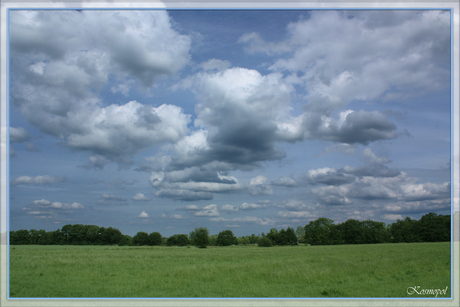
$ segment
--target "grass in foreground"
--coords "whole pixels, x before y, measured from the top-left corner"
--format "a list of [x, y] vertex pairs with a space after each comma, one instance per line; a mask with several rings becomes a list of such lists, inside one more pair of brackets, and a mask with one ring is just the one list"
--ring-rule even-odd
[[420, 286], [420, 289], [444, 289], [448, 286], [447, 295], [438, 295], [438, 297], [450, 297], [451, 286], [450, 242], [435, 243], [316, 246], [291, 246], [264, 248], [252, 246], [238, 246], [204, 249], [180, 247], [59, 246], [10, 246], [9, 281], [10, 297], [419, 297], [435, 297], [431, 295], [409, 295], [406, 291], [408, 287]]

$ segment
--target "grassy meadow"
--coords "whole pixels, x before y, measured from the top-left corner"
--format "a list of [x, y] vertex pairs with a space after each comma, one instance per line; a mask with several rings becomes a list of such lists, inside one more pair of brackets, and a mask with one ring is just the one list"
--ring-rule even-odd
[[58, 246], [20, 245], [10, 246], [9, 263], [9, 283], [10, 297], [298, 297], [434, 297], [427, 295], [408, 295], [406, 291], [408, 287], [420, 286], [420, 289], [444, 289], [448, 286], [447, 294], [437, 297], [450, 297], [451, 273], [449, 242], [436, 243], [312, 246], [285, 246], [265, 248], [251, 246], [209, 247], [204, 249], [180, 247]]

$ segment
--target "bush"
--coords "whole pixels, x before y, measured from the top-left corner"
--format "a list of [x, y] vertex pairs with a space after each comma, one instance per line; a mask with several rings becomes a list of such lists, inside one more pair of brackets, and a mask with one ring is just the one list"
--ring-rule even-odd
[[133, 238], [133, 245], [141, 246], [144, 245], [149, 245], [149, 235], [145, 232], [138, 232]]
[[257, 244], [258, 244], [259, 247], [271, 247], [273, 245], [270, 239], [266, 238], [267, 237], [263, 237], [259, 239]]
[[190, 244], [190, 241], [187, 235], [183, 234], [175, 234], [167, 239], [166, 244], [168, 246], [174, 246], [172, 245], [181, 246], [186, 246]]
[[209, 235], [209, 230], [205, 227], [200, 227], [191, 232], [190, 235], [192, 245], [193, 245], [200, 248], [205, 248], [210, 244]]
[[216, 245], [221, 246], [229, 246], [233, 244], [236, 245], [238, 244], [238, 241], [231, 230], [224, 230], [218, 234], [216, 242]]
[[160, 233], [158, 232], [153, 232], [149, 234], [149, 241], [150, 245], [161, 245], [163, 241], [163, 239]]
[[131, 237], [127, 235], [123, 235], [123, 236], [120, 241], [119, 240], [118, 246], [128, 246], [132, 245], [132, 239]]

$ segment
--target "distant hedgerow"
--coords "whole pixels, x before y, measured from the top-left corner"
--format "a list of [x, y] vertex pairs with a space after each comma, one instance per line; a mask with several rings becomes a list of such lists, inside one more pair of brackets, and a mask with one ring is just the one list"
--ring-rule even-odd
[[258, 244], [259, 247], [271, 247], [273, 245], [270, 239], [266, 238], [267, 237], [263, 237], [259, 239], [257, 244]]

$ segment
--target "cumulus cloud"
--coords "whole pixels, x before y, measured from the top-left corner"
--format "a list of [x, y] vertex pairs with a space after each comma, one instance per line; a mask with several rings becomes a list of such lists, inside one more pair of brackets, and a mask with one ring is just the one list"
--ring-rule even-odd
[[10, 142], [16, 142], [21, 143], [27, 141], [29, 141], [31, 137], [30, 136], [29, 132], [27, 132], [24, 128], [20, 127], [17, 128], [13, 127], [9, 127], [9, 138]]
[[249, 183], [249, 194], [254, 195], [252, 196], [259, 195], [272, 195], [273, 191], [270, 186], [266, 183], [268, 179], [264, 176], [260, 175], [251, 179]]
[[83, 205], [77, 202], [70, 203], [54, 202], [49, 201], [45, 199], [41, 199], [32, 201], [31, 205], [23, 208], [22, 210], [27, 214], [33, 215], [35, 218], [42, 219], [46, 219], [51, 221], [55, 221], [60, 219], [64, 215], [74, 214], [77, 212], [74, 210], [80, 211], [86, 209]]
[[206, 206], [201, 210], [194, 213], [195, 216], [219, 216], [218, 210], [217, 209], [217, 205], [213, 204], [214, 205], [210, 205]]
[[225, 204], [227, 205], [223, 205], [220, 210], [222, 211], [233, 212], [237, 212], [239, 210], [237, 206], [229, 205], [231, 204]]
[[430, 205], [432, 209], [437, 208], [445, 208], [445, 205], [436, 205], [436, 202], [450, 202], [450, 191], [451, 187], [449, 182], [438, 184], [429, 182], [423, 183], [417, 183], [418, 179], [411, 177], [406, 173], [398, 170], [388, 168], [384, 164], [392, 162], [384, 157], [377, 156], [370, 148], [365, 148], [362, 153], [363, 160], [367, 163], [362, 167], [353, 167], [345, 166], [340, 169], [329, 168], [311, 169], [300, 178], [315, 186], [309, 191], [321, 205], [334, 205], [345, 206], [353, 204], [356, 205], [363, 201], [380, 201], [392, 204], [398, 203], [400, 205], [387, 205], [385, 210], [391, 212], [396, 212], [405, 208], [411, 208], [415, 210], [414, 204], [418, 202], [426, 205], [425, 210], [429, 210]]
[[132, 197], [131, 196], [131, 200], [140, 201], [147, 201], [151, 199], [145, 196], [145, 195], [141, 193], [138, 193]]
[[125, 201], [128, 199], [123, 198], [120, 196], [115, 195], [111, 195], [103, 194], [102, 197], [102, 199], [106, 200], [117, 201]]
[[227, 222], [236, 223], [252, 223], [254, 224], [266, 226], [267, 225], [271, 225], [275, 224], [276, 220], [271, 218], [264, 218], [247, 216], [245, 217], [226, 219], [221, 217], [215, 218], [211, 218], [208, 220], [215, 222], [224, 222], [229, 223]]
[[[103, 159], [120, 162], [143, 149], [165, 142], [175, 142], [186, 134], [189, 119], [180, 108], [170, 105], [163, 105], [157, 108], [134, 101], [119, 105], [106, 103], [98, 97], [99, 90], [111, 83], [115, 92], [128, 93], [131, 86], [151, 87], [157, 79], [176, 73], [189, 62], [190, 38], [173, 30], [167, 11], [107, 11], [103, 12], [87, 11], [16, 11], [11, 14], [10, 36], [11, 58], [11, 101], [29, 121], [43, 132], [64, 140], [66, 145], [72, 148], [91, 152], [95, 158], [83, 168], [103, 168], [106, 163]], [[13, 140], [22, 140], [25, 136], [24, 131], [12, 129]]]
[[167, 172], [152, 172], [150, 178], [151, 185], [158, 190], [155, 194], [156, 196], [176, 199], [181, 200], [208, 200], [213, 198], [213, 193], [228, 193], [241, 190], [243, 187], [235, 177], [223, 175], [219, 172], [205, 170], [197, 168], [189, 168], [184, 170]]
[[[371, 11], [359, 12], [317, 11], [311, 13], [309, 17], [289, 24], [287, 28], [288, 38], [284, 41], [273, 43], [263, 41], [257, 34], [247, 34], [241, 38], [249, 47], [252, 52], [264, 52], [270, 54], [276, 52], [286, 52], [287, 56], [278, 59], [270, 68], [275, 71], [303, 72], [301, 79], [309, 92], [310, 107], [331, 110], [342, 107], [351, 100], [392, 99], [401, 98], [408, 94], [420, 93], [444, 87], [443, 82], [449, 79], [450, 37], [450, 16], [448, 12], [442, 11], [408, 12], [395, 11], [379, 12]], [[387, 96], [387, 91], [390, 87], [393, 91], [392, 96]], [[388, 22], [378, 24], [374, 21], [384, 19]], [[387, 37], [395, 38], [389, 44]]]
[[298, 183], [294, 179], [287, 177], [280, 177], [278, 180], [274, 181], [271, 182], [272, 185], [288, 187], [293, 187], [297, 186]]
[[11, 185], [27, 184], [38, 185], [49, 185], [59, 183], [66, 181], [67, 177], [68, 176], [59, 176], [55, 177], [47, 175], [42, 175], [44, 176], [29, 177], [31, 176], [21, 176], [11, 181]]
[[144, 211], [143, 211], [136, 217], [141, 218], [149, 218], [149, 215]]

